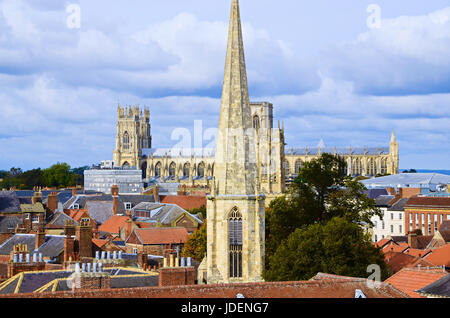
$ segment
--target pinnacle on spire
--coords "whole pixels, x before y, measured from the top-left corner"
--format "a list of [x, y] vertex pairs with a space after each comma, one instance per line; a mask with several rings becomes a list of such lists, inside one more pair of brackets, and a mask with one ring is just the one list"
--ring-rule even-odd
[[392, 130], [391, 139], [391, 143], [395, 143], [396, 142], [396, 138], [394, 130]]

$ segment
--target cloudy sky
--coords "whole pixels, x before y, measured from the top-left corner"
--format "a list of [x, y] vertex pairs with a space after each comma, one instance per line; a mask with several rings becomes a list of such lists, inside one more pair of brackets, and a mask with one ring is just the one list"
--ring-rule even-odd
[[[147, 105], [151, 108], [153, 147], [169, 147], [177, 143], [172, 134], [177, 127], [193, 130], [195, 120], [202, 120], [204, 129], [218, 126], [218, 121], [230, 6], [231, 0], [114, 0], [65, 1], [61, 0], [0, 0], [0, 169], [47, 167], [56, 162], [66, 162], [74, 167], [93, 164], [113, 157], [117, 103]], [[328, 147], [388, 146], [393, 128], [400, 144], [400, 168], [450, 169], [450, 5], [448, 0], [330, 0], [310, 1], [288, 0], [240, 0], [251, 100], [273, 102], [276, 120], [284, 121], [288, 147], [316, 146], [322, 137]], [[80, 25], [76, 22], [79, 7]], [[377, 20], [378, 8], [382, 20]]]

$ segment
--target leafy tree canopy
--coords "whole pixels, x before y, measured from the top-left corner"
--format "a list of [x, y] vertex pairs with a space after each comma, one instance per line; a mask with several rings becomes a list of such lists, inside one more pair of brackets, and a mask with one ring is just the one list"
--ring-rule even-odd
[[[310, 226], [324, 226], [334, 218], [339, 218], [358, 227], [362, 225], [373, 226], [371, 220], [372, 216], [377, 215], [382, 219], [382, 213], [375, 205], [374, 200], [367, 197], [364, 192], [366, 188], [360, 183], [345, 174], [346, 166], [344, 159], [328, 154], [323, 154], [322, 156], [309, 162], [305, 162], [296, 178], [285, 196], [277, 198], [270, 203], [270, 207], [266, 211], [266, 271], [269, 273], [279, 266], [283, 259], [275, 256], [279, 249], [286, 244], [286, 240], [299, 229], [304, 229]], [[301, 256], [292, 253], [293, 258]], [[319, 258], [314, 261], [321, 262], [323, 261]], [[341, 253], [347, 253], [344, 249]], [[361, 241], [357, 243], [365, 243]]]
[[206, 254], [207, 239], [206, 224], [206, 219], [201, 227], [195, 231], [190, 235], [183, 248], [181, 256], [184, 257], [191, 257], [197, 261], [201, 262]]
[[263, 273], [266, 281], [289, 281], [308, 280], [320, 272], [353, 277], [368, 277], [367, 267], [372, 264], [379, 264], [383, 280], [388, 277], [388, 269], [381, 251], [372, 244], [366, 232], [358, 225], [340, 217], [336, 217], [325, 223], [318, 223], [296, 229], [279, 247], [271, 258], [271, 262], [278, 265], [271, 267]]

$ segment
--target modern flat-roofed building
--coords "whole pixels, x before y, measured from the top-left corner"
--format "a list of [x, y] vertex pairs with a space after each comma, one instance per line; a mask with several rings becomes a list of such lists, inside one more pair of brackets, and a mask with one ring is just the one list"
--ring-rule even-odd
[[92, 169], [84, 171], [84, 186], [85, 190], [89, 190], [101, 192], [107, 194], [111, 194], [111, 187], [114, 185], [118, 185], [120, 194], [140, 194], [144, 186], [142, 178], [142, 170], [114, 169]]

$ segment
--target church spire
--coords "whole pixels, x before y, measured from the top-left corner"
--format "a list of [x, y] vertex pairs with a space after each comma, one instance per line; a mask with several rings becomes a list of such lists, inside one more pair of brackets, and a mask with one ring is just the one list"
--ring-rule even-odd
[[216, 154], [216, 164], [219, 168], [215, 170], [219, 184], [218, 194], [254, 194], [255, 178], [257, 172], [254, 144], [251, 139], [252, 135], [245, 134], [252, 130], [252, 123], [246, 69], [243, 40], [239, 4], [239, 0], [233, 0], [232, 4], [223, 85]]
[[395, 130], [392, 130], [391, 139], [391, 143], [395, 143], [396, 141], [396, 137], [394, 131]]

